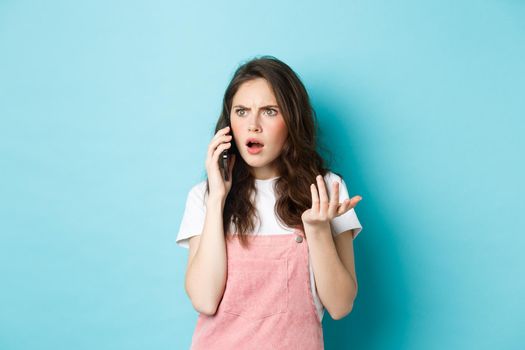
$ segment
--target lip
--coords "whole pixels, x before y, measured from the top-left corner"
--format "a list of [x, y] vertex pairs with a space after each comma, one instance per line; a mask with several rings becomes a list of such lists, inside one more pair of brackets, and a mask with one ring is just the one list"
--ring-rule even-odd
[[264, 143], [260, 140], [256, 138], [248, 138], [245, 143], [245, 145], [249, 145], [247, 144], [251, 142], [255, 143], [258, 143], [262, 145], [264, 148]]
[[[264, 144], [260, 139], [254, 138], [248, 138], [245, 143], [246, 148], [248, 153], [249, 153], [253, 155], [260, 153], [263, 149], [264, 148]], [[256, 148], [252, 148], [248, 147], [249, 142], [258, 143], [262, 145], [262, 147]]]
[[264, 147], [265, 146], [258, 148], [251, 148], [246, 145], [246, 146], [248, 153], [253, 154], [257, 154], [261, 152], [262, 152], [262, 151]]

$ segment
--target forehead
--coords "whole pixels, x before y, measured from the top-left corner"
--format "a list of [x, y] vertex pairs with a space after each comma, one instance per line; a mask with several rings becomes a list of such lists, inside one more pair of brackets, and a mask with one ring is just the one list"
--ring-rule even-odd
[[233, 105], [238, 104], [254, 104], [258, 105], [269, 104], [277, 104], [275, 96], [269, 83], [265, 79], [261, 78], [258, 78], [244, 82], [239, 88], [233, 98]]

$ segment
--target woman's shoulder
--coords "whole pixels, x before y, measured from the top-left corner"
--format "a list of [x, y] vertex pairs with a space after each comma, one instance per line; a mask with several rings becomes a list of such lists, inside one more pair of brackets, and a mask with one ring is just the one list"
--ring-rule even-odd
[[338, 182], [339, 184], [339, 188], [340, 198], [345, 199], [348, 195], [348, 187], [347, 189], [348, 184], [344, 180], [342, 175], [334, 171], [330, 170], [328, 170], [324, 177], [325, 183], [330, 193], [332, 192], [334, 182]]
[[206, 190], [207, 180], [203, 180], [196, 183], [191, 187], [190, 192], [198, 193], [202, 193], [203, 194]]
[[344, 181], [341, 174], [338, 173], [332, 170], [328, 170], [324, 176], [324, 179], [327, 184], [330, 184], [334, 182], [335, 181], [341, 182]]
[[191, 187], [188, 193], [188, 197], [195, 199], [202, 200], [207, 196], [206, 191], [207, 182], [208, 181], [204, 180], [197, 183], [196, 183]]

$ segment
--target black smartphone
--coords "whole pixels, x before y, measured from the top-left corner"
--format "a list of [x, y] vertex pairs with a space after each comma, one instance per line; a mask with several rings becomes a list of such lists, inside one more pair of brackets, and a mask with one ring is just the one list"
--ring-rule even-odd
[[[231, 147], [228, 149], [224, 150], [221, 154], [219, 158], [219, 168], [221, 169], [223, 177], [225, 181], [229, 181], [229, 175], [228, 171], [229, 167], [229, 163], [231, 154], [235, 148], [235, 142], [233, 138], [232, 138], [230, 142], [231, 142]], [[227, 126], [229, 126], [229, 124], [224, 124], [218, 128], [221, 129]], [[231, 134], [231, 127], [230, 125], [230, 130], [227, 134]]]
[[228, 150], [225, 150], [221, 153], [219, 161], [221, 170], [222, 170], [223, 177], [225, 181], [229, 181], [229, 176], [228, 172], [229, 166], [229, 154]]

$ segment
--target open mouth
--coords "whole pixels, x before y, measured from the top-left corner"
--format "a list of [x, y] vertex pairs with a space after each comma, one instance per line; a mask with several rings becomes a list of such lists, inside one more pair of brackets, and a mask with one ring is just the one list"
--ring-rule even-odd
[[255, 139], [248, 139], [246, 143], [247, 148], [248, 152], [249, 153], [254, 155], [260, 153], [262, 150], [264, 146], [259, 140]]
[[264, 147], [264, 145], [260, 143], [256, 142], [253, 142], [251, 141], [247, 143], [248, 148], [253, 149], [258, 149]]

